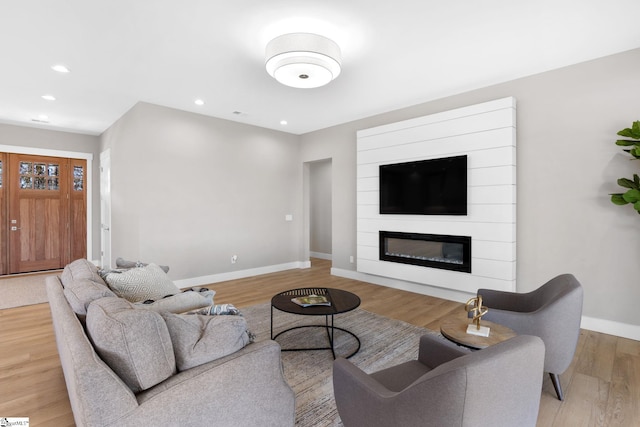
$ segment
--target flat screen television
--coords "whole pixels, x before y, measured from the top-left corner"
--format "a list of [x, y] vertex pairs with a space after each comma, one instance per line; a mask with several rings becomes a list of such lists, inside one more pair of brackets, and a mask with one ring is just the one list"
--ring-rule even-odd
[[380, 188], [380, 214], [448, 215], [467, 215], [467, 155], [394, 164], [381, 165], [379, 170]]

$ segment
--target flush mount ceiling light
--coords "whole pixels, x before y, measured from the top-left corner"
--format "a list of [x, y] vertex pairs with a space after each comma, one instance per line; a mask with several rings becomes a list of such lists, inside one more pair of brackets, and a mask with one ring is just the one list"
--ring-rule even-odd
[[330, 39], [316, 34], [306, 33], [292, 33], [279, 36], [269, 42], [266, 47], [266, 69], [269, 74], [282, 84], [297, 88], [315, 88], [325, 85], [337, 77], [341, 70], [341, 52], [339, 46]]

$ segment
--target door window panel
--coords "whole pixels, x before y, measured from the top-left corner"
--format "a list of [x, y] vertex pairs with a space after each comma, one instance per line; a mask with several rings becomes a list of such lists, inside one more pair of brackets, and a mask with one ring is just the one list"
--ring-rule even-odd
[[[59, 173], [60, 169], [59, 164], [36, 163], [28, 162], [20, 162], [19, 167], [19, 180], [21, 189], [48, 190], [55, 191], [59, 191]], [[74, 182], [75, 180], [75, 169], [74, 171]], [[0, 167], [0, 175], [1, 173], [1, 165]]]

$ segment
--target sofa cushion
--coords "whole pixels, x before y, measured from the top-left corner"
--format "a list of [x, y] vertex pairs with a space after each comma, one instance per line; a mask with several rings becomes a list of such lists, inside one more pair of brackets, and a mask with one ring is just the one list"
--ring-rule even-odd
[[170, 336], [165, 322], [161, 316], [154, 311], [137, 309], [129, 302], [121, 298], [113, 297], [98, 299], [89, 305], [86, 319], [87, 332], [94, 345], [95, 350], [104, 361], [125, 383], [134, 393], [147, 389], [165, 380], [176, 372], [175, 358]]
[[215, 293], [214, 291], [202, 292], [186, 291], [149, 303], [138, 302], [134, 304], [138, 308], [149, 309], [158, 312], [162, 312], [181, 313], [214, 305], [213, 304], [213, 297]]
[[180, 291], [161, 268], [155, 264], [150, 264], [143, 267], [139, 267], [123, 271], [112, 271], [106, 275], [105, 280], [111, 289], [119, 296], [126, 299], [131, 302], [143, 302], [147, 300], [159, 300], [168, 295], [174, 295], [180, 293]]
[[78, 259], [65, 266], [61, 275], [61, 280], [65, 287], [67, 283], [78, 279], [87, 279], [104, 284], [104, 282], [97, 273], [98, 268], [92, 263], [86, 259]]
[[115, 295], [106, 285], [99, 275], [97, 267], [92, 263], [86, 259], [77, 259], [65, 266], [61, 274], [60, 279], [64, 288], [64, 294], [71, 307], [78, 317], [83, 321], [88, 306], [92, 301], [103, 297]]
[[190, 314], [175, 314], [166, 312], [161, 315], [165, 319], [172, 341], [178, 370], [182, 371], [217, 359], [233, 353], [243, 348], [251, 341], [245, 318], [241, 316], [209, 316]]
[[63, 284], [64, 288], [63, 293], [73, 310], [82, 320], [87, 313], [88, 306], [95, 300], [106, 297], [116, 297], [116, 294], [109, 289], [102, 281], [98, 282], [87, 278], [80, 278], [69, 280]]

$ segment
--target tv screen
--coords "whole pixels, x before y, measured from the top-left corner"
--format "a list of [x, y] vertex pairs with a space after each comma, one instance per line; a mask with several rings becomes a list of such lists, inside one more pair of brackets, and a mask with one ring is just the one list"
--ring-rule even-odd
[[467, 215], [467, 155], [451, 157], [395, 164], [381, 165], [379, 170], [380, 186], [380, 214], [450, 215]]

